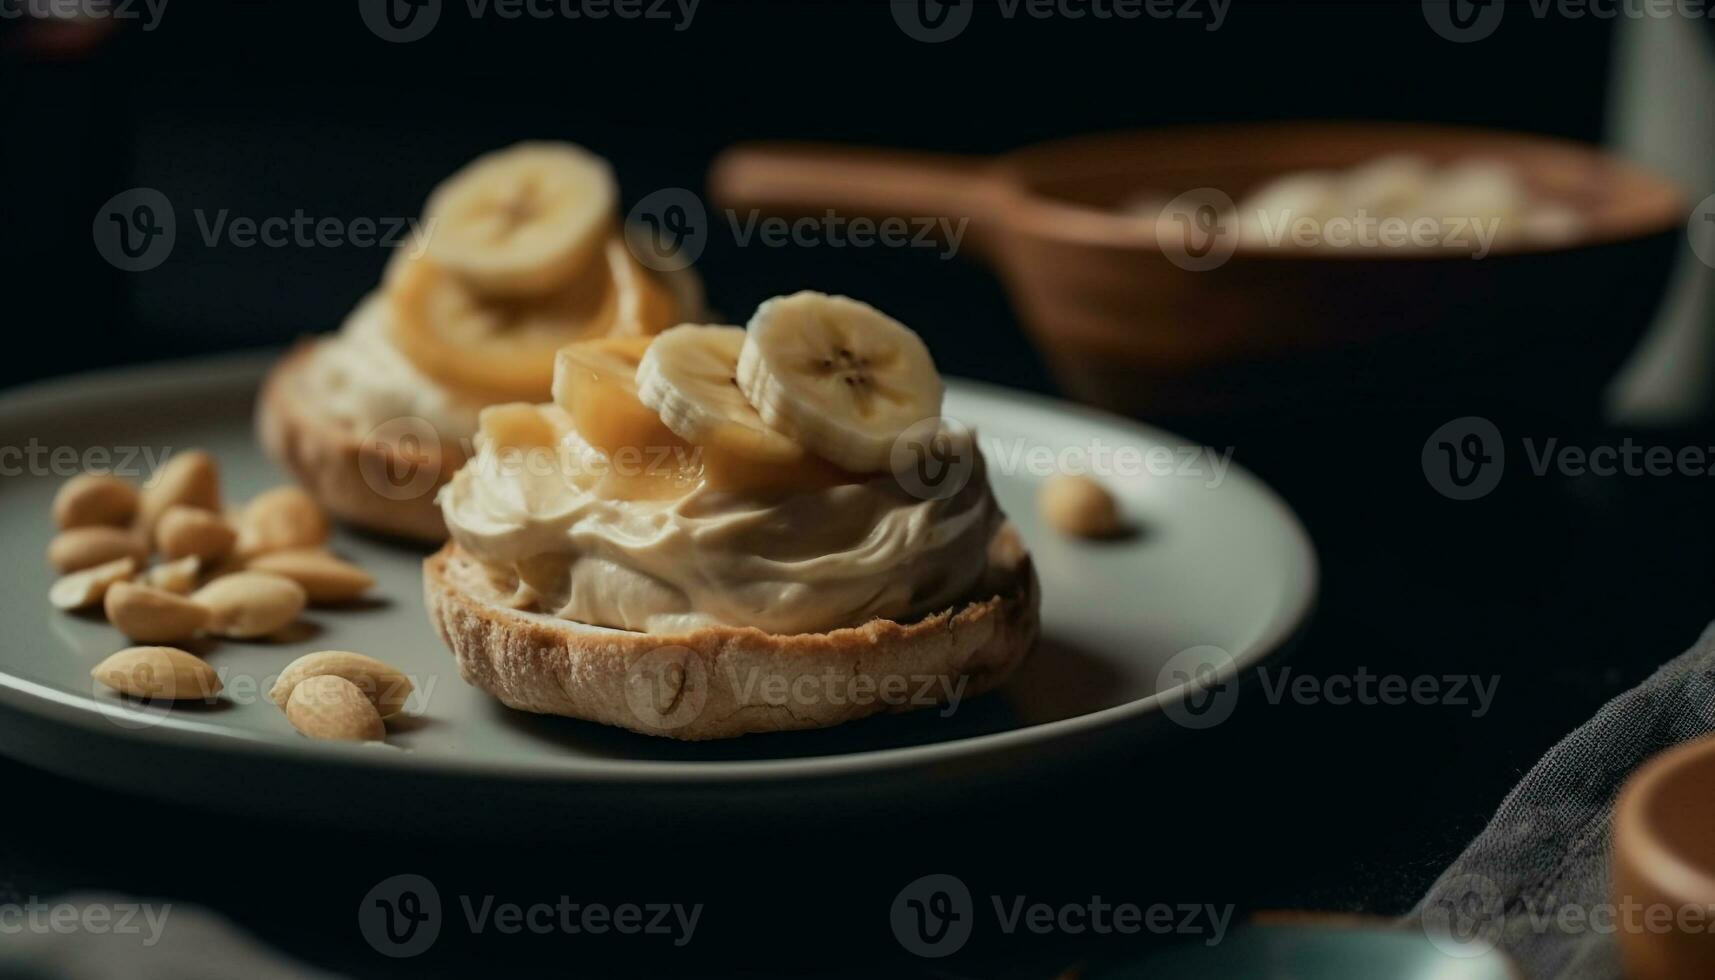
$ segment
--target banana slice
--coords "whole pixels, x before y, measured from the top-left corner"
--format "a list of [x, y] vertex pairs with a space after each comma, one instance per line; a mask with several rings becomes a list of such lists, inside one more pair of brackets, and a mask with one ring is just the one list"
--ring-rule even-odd
[[767, 426], [736, 385], [735, 374], [746, 331], [740, 327], [684, 324], [665, 331], [648, 347], [636, 371], [637, 396], [643, 404], [656, 411], [665, 426], [685, 441], [759, 461], [790, 463], [804, 456], [804, 449], [790, 439]]
[[477, 291], [500, 296], [533, 296], [555, 291], [596, 258], [604, 241], [617, 227], [617, 189], [611, 169], [605, 161], [578, 146], [566, 143], [527, 142], [480, 157], [450, 177], [432, 193], [425, 207], [428, 258], [462, 278]]
[[552, 388], [553, 401], [570, 416], [576, 429], [589, 444], [609, 454], [628, 448], [681, 444], [655, 413], [639, 401], [635, 378], [639, 364], [654, 337], [611, 337], [568, 344], [559, 351]]
[[473, 391], [496, 401], [539, 401], [551, 389], [557, 350], [567, 343], [590, 336], [651, 334], [669, 326], [675, 314], [672, 301], [616, 238], [606, 250], [605, 262], [597, 263], [556, 292], [540, 297], [504, 298], [481, 295], [455, 275], [426, 257], [409, 260], [394, 269], [386, 292], [393, 309], [393, 342], [422, 372], [450, 386]]
[[916, 333], [867, 304], [843, 297], [807, 291], [763, 302], [750, 322], [735, 374], [738, 386], [767, 426], [790, 437], [811, 452], [847, 470], [861, 473], [886, 471], [894, 442], [911, 424], [940, 415], [943, 388], [929, 352]]

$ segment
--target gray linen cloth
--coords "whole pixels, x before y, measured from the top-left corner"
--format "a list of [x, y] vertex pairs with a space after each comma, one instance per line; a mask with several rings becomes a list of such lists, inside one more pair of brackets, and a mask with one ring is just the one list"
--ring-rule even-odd
[[1621, 975], [1615, 931], [1633, 914], [1609, 893], [1609, 848], [1613, 803], [1622, 784], [1641, 765], [1665, 749], [1715, 731], [1715, 626], [1709, 627], [1688, 652], [1665, 664], [1643, 683], [1608, 702], [1595, 716], [1552, 748], [1511, 791], [1485, 829], [1435, 883], [1405, 922], [1424, 930], [1439, 947], [1457, 957], [1495, 944], [1515, 960], [1528, 980], [1617, 980]]

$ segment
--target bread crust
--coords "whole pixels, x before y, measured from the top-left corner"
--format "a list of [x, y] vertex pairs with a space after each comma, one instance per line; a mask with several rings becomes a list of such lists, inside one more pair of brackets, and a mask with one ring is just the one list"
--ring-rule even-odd
[[[320, 412], [302, 396], [298, 379], [308, 364], [317, 340], [303, 341], [270, 370], [259, 395], [255, 420], [258, 438], [268, 455], [292, 474], [325, 509], [341, 521], [366, 530], [427, 543], [445, 542], [448, 533], [435, 498], [437, 491], [466, 460], [465, 451], [450, 440], [419, 441], [420, 448], [408, 453], [397, 445], [367, 438], [344, 423]], [[376, 489], [367, 475], [408, 474], [406, 481], [384, 493]]]
[[572, 717], [679, 740], [709, 740], [755, 733], [827, 727], [878, 713], [930, 707], [990, 691], [1006, 680], [1034, 646], [1039, 630], [1039, 588], [1029, 557], [1012, 525], [1004, 525], [991, 548], [990, 593], [906, 625], [884, 620], [823, 633], [780, 636], [754, 628], [708, 627], [677, 635], [657, 635], [598, 628], [510, 608], [511, 585], [492, 580], [487, 569], [452, 543], [425, 561], [425, 598], [431, 621], [454, 655], [464, 680], [519, 710]]

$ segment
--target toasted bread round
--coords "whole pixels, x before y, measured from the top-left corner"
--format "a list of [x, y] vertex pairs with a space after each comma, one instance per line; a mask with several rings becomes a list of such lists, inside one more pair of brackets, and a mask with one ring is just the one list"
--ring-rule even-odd
[[981, 596], [906, 625], [884, 619], [823, 633], [779, 635], [753, 628], [709, 627], [675, 635], [649, 634], [589, 626], [511, 607], [516, 583], [500, 580], [454, 543], [425, 560], [425, 597], [431, 620], [454, 654], [464, 680], [519, 710], [572, 717], [679, 740], [708, 740], [754, 733], [827, 727], [871, 715], [933, 706], [982, 694], [1005, 681], [1034, 646], [1039, 630], [1039, 590], [1030, 559], [1014, 529], [1006, 524], [991, 545], [991, 573]]
[[256, 421], [258, 437], [266, 452], [289, 472], [337, 519], [357, 527], [389, 535], [433, 543], [444, 541], [448, 534], [435, 498], [436, 492], [467, 459], [464, 449], [451, 440], [416, 438], [406, 443], [385, 434], [359, 433], [343, 421], [319, 411], [301, 383], [317, 341], [311, 340], [297, 346], [270, 371], [258, 399]]

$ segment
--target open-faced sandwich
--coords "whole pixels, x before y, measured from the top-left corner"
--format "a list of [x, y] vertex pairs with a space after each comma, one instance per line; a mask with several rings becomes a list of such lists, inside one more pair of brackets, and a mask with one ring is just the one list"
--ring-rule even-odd
[[[482, 410], [476, 454], [439, 494], [451, 541], [425, 563], [428, 612], [468, 680], [516, 709], [573, 717], [686, 740], [833, 725], [878, 712], [928, 706], [981, 693], [1003, 682], [1033, 646], [1038, 630], [1038, 589], [1028, 554], [995, 502], [971, 432], [940, 419], [943, 385], [919, 335], [870, 306], [842, 297], [806, 292], [765, 302], [746, 327], [683, 324], [657, 335], [576, 342], [558, 351], [551, 404], [506, 404]], [[926, 487], [912, 468], [930, 442], [949, 481]]]
[[438, 187], [425, 204], [422, 244], [397, 251], [378, 290], [361, 301], [337, 334], [300, 344], [272, 372], [258, 404], [258, 429], [263, 445], [337, 518], [366, 529], [431, 541], [446, 538], [434, 491], [468, 458], [479, 411], [488, 404], [548, 398], [556, 351], [569, 341], [593, 337], [650, 335], [699, 312], [697, 285], [690, 272], [661, 276], [641, 265], [624, 243], [614, 178], [605, 161], [570, 143], [525, 143], [478, 158]]

